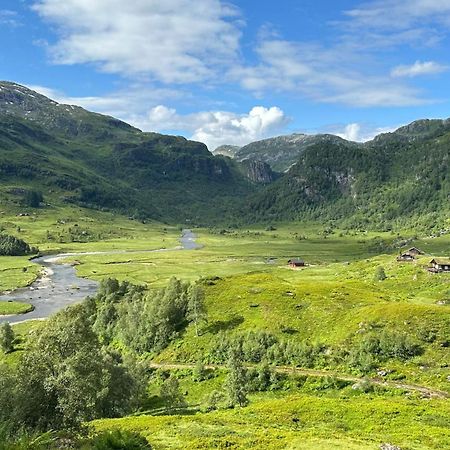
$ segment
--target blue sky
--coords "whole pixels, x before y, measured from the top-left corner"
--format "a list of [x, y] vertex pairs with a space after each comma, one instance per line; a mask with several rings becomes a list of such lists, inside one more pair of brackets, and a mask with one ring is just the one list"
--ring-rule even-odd
[[240, 145], [270, 136], [295, 132], [332, 132], [354, 140], [362, 140], [420, 118], [445, 118], [450, 116], [450, 0], [380, 0], [366, 1], [296, 0], [223, 2], [219, 0], [54, 0], [2, 0], [0, 4], [0, 79], [14, 81], [31, 87], [61, 102], [78, 104], [88, 109], [118, 117], [144, 130], [179, 134], [207, 143], [210, 149], [225, 143]]

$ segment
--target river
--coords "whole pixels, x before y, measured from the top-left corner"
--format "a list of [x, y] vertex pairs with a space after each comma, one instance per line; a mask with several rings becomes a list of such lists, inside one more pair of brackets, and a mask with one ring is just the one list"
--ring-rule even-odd
[[74, 265], [61, 262], [64, 258], [76, 256], [103, 254], [107, 255], [112, 254], [135, 253], [186, 250], [194, 250], [202, 247], [196, 241], [196, 235], [190, 230], [184, 229], [180, 238], [180, 246], [169, 249], [161, 249], [144, 251], [140, 250], [127, 251], [122, 250], [99, 252], [65, 253], [54, 255], [45, 255], [31, 260], [43, 267], [42, 274], [34, 283], [27, 287], [18, 289], [0, 296], [0, 301], [17, 301], [33, 304], [34, 310], [25, 314], [6, 316], [0, 316], [0, 323], [8, 322], [12, 324], [27, 320], [44, 319], [66, 307], [81, 301], [87, 296], [95, 294], [98, 288], [98, 282], [93, 280], [78, 277]]

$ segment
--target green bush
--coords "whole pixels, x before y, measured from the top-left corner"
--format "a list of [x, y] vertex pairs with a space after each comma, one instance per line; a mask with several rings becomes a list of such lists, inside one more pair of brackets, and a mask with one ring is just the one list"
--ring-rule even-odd
[[29, 246], [26, 242], [21, 239], [8, 235], [4, 234], [0, 234], [0, 256], [22, 256], [30, 254], [37, 253], [37, 249]]
[[124, 430], [114, 430], [101, 433], [91, 438], [80, 447], [83, 450], [151, 450], [152, 447], [143, 436], [138, 433]]

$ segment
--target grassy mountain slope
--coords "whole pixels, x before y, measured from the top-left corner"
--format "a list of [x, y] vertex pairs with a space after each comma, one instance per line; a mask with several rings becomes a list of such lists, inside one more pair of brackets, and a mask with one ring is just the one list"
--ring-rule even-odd
[[104, 207], [144, 217], [175, 221], [212, 219], [226, 214], [228, 204], [252, 191], [254, 187], [241, 172], [237, 163], [227, 158], [212, 156], [204, 144], [189, 141], [181, 137], [167, 136], [154, 133], [144, 133], [116, 119], [86, 111], [81, 108], [57, 103], [26, 88], [12, 83], [2, 82], [0, 86], [0, 184], [5, 195], [13, 194], [6, 199], [14, 200], [14, 193], [20, 193], [16, 188], [40, 189], [46, 198], [58, 202], [65, 201], [100, 208]]
[[282, 178], [254, 197], [250, 204], [256, 218], [295, 219], [306, 216], [318, 219], [339, 219], [348, 227], [364, 227], [389, 228], [394, 223], [419, 225], [429, 229], [446, 227], [445, 219], [449, 216], [450, 174], [449, 160], [450, 138], [450, 121], [418, 121], [393, 133], [381, 135], [374, 140], [365, 144], [357, 145], [345, 141], [317, 143], [304, 150], [298, 161]]

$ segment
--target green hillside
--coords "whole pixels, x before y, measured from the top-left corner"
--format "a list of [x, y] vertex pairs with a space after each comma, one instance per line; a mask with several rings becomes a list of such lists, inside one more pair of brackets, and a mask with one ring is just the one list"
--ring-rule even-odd
[[59, 104], [26, 88], [12, 83], [2, 82], [0, 86], [0, 187], [3, 199], [10, 204], [19, 203], [27, 189], [37, 190], [43, 192], [45, 201], [53, 203], [73, 203], [90, 207], [111, 209], [138, 217], [183, 222], [187, 219], [199, 221], [209, 220], [226, 215], [235, 200], [253, 191], [254, 187], [240, 170], [237, 163], [220, 156], [214, 157], [203, 144], [176, 137], [142, 132], [116, 119], [89, 112], [77, 107]]
[[352, 228], [386, 229], [413, 226], [417, 229], [436, 231], [448, 228], [450, 181], [449, 175], [450, 121], [418, 121], [393, 133], [382, 135], [365, 144], [357, 145], [344, 141], [338, 142], [318, 143], [305, 149], [298, 161], [285, 175], [250, 200], [248, 209], [254, 212], [252, 220], [271, 220], [308, 218], [318, 220], [338, 220], [341, 226]]

